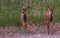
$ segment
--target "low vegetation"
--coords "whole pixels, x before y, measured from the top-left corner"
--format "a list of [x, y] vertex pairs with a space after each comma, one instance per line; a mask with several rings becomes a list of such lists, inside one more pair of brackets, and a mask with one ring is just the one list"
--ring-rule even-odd
[[0, 0], [0, 26], [4, 26], [15, 25], [20, 25], [20, 15], [22, 6], [23, 7], [27, 7], [25, 6], [29, 5], [29, 9], [27, 10], [28, 18], [28, 22], [30, 22], [31, 21], [35, 23], [39, 23], [43, 22], [43, 15], [44, 13], [47, 9], [48, 5], [55, 7], [54, 10], [54, 22], [60, 22], [60, 0], [29, 0], [23, 1], [25, 0]]

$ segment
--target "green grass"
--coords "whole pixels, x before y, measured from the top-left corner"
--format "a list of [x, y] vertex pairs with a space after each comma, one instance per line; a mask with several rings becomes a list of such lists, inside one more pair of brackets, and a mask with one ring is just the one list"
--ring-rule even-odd
[[[4, 1], [0, 0], [0, 26], [5, 26], [9, 25], [7, 26], [14, 24], [20, 25], [20, 17], [21, 11], [19, 7], [19, 6], [22, 7], [27, 5], [28, 4], [28, 0], [25, 1], [25, 5], [24, 2], [22, 5], [21, 0], [13, 0], [13, 2], [10, 0], [6, 0]], [[29, 5], [30, 7], [28, 11], [27, 9], [28, 18], [28, 22], [32, 21], [32, 22], [36, 23], [40, 23], [43, 22], [43, 13], [47, 10], [47, 6], [50, 5], [55, 7], [54, 10], [54, 21], [56, 22], [60, 22], [60, 0], [51, 0], [53, 1], [49, 0], [45, 1], [41, 0], [33, 0], [31, 4], [30, 2]], [[3, 2], [5, 3], [2, 3]], [[20, 5], [20, 3], [21, 3], [21, 4]]]

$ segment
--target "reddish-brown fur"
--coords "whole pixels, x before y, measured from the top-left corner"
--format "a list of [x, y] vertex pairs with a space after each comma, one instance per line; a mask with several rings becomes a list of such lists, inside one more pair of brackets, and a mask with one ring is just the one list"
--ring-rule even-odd
[[51, 23], [53, 20], [53, 15], [52, 17], [53, 13], [53, 10], [50, 6], [46, 12], [45, 14], [44, 12], [44, 23], [47, 25], [48, 29], [48, 33], [49, 35], [49, 31], [50, 27], [49, 29]]
[[26, 15], [27, 8], [23, 8], [22, 11], [20, 18], [21, 24], [26, 30], [27, 27], [27, 13]]

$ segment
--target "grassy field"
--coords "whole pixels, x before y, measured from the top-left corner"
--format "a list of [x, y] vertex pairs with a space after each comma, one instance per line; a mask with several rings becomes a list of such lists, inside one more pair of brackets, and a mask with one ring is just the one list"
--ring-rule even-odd
[[40, 23], [43, 22], [43, 14], [47, 9], [48, 5], [54, 6], [55, 7], [54, 10], [54, 21], [56, 22], [60, 22], [60, 0], [33, 0], [29, 2], [29, 0], [23, 1], [25, 0], [0, 0], [0, 26], [4, 26], [15, 25], [20, 25], [20, 18], [21, 8], [26, 6], [29, 5], [31, 7], [27, 10], [28, 18], [28, 22], [32, 21], [32, 22], [36, 23]]

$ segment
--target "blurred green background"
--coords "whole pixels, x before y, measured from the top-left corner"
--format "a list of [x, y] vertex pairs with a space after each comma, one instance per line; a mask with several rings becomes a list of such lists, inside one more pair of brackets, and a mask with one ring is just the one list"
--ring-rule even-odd
[[21, 8], [24, 7], [28, 6], [29, 4], [29, 9], [27, 10], [28, 18], [28, 22], [32, 21], [32, 22], [36, 23], [40, 23], [43, 22], [43, 16], [44, 12], [48, 9], [47, 8], [49, 5], [55, 7], [54, 10], [54, 22], [60, 22], [60, 0], [0, 0], [0, 26], [4, 26], [15, 25], [20, 25], [20, 20]]

